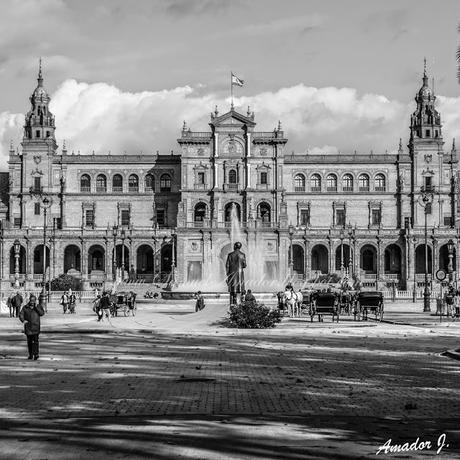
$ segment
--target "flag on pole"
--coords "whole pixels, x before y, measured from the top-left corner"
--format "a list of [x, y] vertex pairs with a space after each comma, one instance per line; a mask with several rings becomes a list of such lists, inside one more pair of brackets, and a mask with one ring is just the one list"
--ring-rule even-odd
[[232, 72], [231, 77], [231, 82], [232, 86], [234, 85], [242, 87], [245, 81], [239, 78], [235, 75]]

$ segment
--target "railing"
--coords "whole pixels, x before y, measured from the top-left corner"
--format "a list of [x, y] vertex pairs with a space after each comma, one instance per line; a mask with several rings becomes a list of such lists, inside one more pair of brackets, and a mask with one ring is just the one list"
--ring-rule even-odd
[[113, 192], [123, 192], [123, 186], [113, 186], [112, 189]]
[[207, 188], [207, 184], [195, 183], [194, 185], [194, 189], [197, 190], [206, 190]]
[[269, 188], [269, 184], [263, 184], [260, 183], [256, 184], [256, 189], [261, 190], [268, 190]]
[[311, 187], [311, 192], [321, 192], [321, 187], [319, 186], [315, 187]]
[[337, 192], [337, 187], [326, 187], [326, 191], [329, 192]]
[[343, 186], [342, 189], [343, 192], [353, 192], [353, 187], [351, 186]]
[[295, 192], [305, 192], [305, 187], [299, 186], [297, 186], [294, 188]]
[[212, 134], [209, 132], [198, 132], [186, 131], [182, 131], [182, 137], [185, 138], [211, 138]]
[[80, 190], [82, 193], [86, 193], [91, 192], [91, 187], [89, 186], [82, 186], [81, 185]]
[[398, 280], [402, 277], [401, 276], [400, 274], [393, 274], [385, 273], [384, 276], [385, 279], [388, 280], [393, 280], [400, 281]]
[[369, 192], [369, 186], [361, 186], [363, 187], [359, 187], [359, 191], [362, 192]]
[[132, 193], [135, 192], [139, 192], [139, 187], [137, 186], [131, 186], [128, 188], [128, 192]]
[[223, 186], [224, 190], [235, 191], [239, 190], [238, 189], [239, 184], [237, 183], [224, 183]]
[[386, 191], [386, 187], [375, 187], [375, 191], [378, 192], [384, 192]]
[[105, 193], [107, 192], [107, 188], [105, 187], [96, 187], [96, 192], [99, 193]]

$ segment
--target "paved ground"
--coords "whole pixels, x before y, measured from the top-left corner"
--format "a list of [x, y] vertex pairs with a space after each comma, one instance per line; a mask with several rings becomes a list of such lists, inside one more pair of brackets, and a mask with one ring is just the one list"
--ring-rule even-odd
[[[136, 318], [113, 318], [111, 322], [97, 323], [88, 306], [81, 306], [76, 316], [59, 314], [57, 306], [51, 306], [44, 320], [41, 338], [41, 359], [37, 362], [25, 360], [25, 340], [15, 319], [0, 317], [0, 395], [1, 401], [0, 458], [15, 459], [157, 458], [242, 459], [371, 458], [389, 438], [394, 445], [429, 440], [433, 447], [424, 451], [379, 454], [391, 458], [460, 458], [460, 362], [440, 355], [447, 349], [459, 348], [460, 322], [447, 321], [422, 313], [420, 305], [388, 304], [385, 323], [365, 322], [356, 323], [346, 318], [339, 324], [310, 322], [303, 319], [286, 319], [274, 330], [230, 330], [219, 327], [218, 320], [226, 312], [223, 303], [209, 304], [203, 312], [193, 314], [191, 303], [141, 305]], [[445, 433], [445, 445], [436, 456], [438, 438]]]

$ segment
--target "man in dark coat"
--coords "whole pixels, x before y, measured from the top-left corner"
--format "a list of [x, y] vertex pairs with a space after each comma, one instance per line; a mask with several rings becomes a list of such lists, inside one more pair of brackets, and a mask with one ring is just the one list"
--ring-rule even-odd
[[23, 302], [23, 298], [19, 292], [19, 290], [11, 299], [11, 303], [14, 317], [18, 317], [19, 316], [19, 312], [21, 308]]
[[230, 294], [230, 305], [238, 304], [237, 303], [238, 294], [240, 294], [245, 290], [244, 285], [244, 273], [243, 269], [246, 268], [246, 261], [245, 254], [239, 250], [243, 247], [239, 241], [234, 244], [234, 251], [228, 254], [226, 262], [226, 270], [228, 290]]
[[35, 295], [31, 295], [29, 301], [21, 310], [19, 314], [19, 318], [22, 323], [24, 323], [24, 333], [26, 334], [29, 354], [28, 359], [32, 359], [37, 360], [39, 357], [39, 345], [40, 323], [40, 317], [44, 315], [44, 310], [42, 306], [37, 303], [37, 299]]

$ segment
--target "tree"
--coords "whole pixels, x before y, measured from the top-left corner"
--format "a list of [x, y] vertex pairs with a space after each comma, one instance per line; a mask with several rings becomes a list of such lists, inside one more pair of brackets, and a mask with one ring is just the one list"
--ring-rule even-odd
[[70, 289], [77, 291], [81, 289], [81, 283], [80, 279], [74, 277], [66, 274], [63, 274], [58, 277], [52, 280], [51, 281], [51, 291], [66, 291]]

